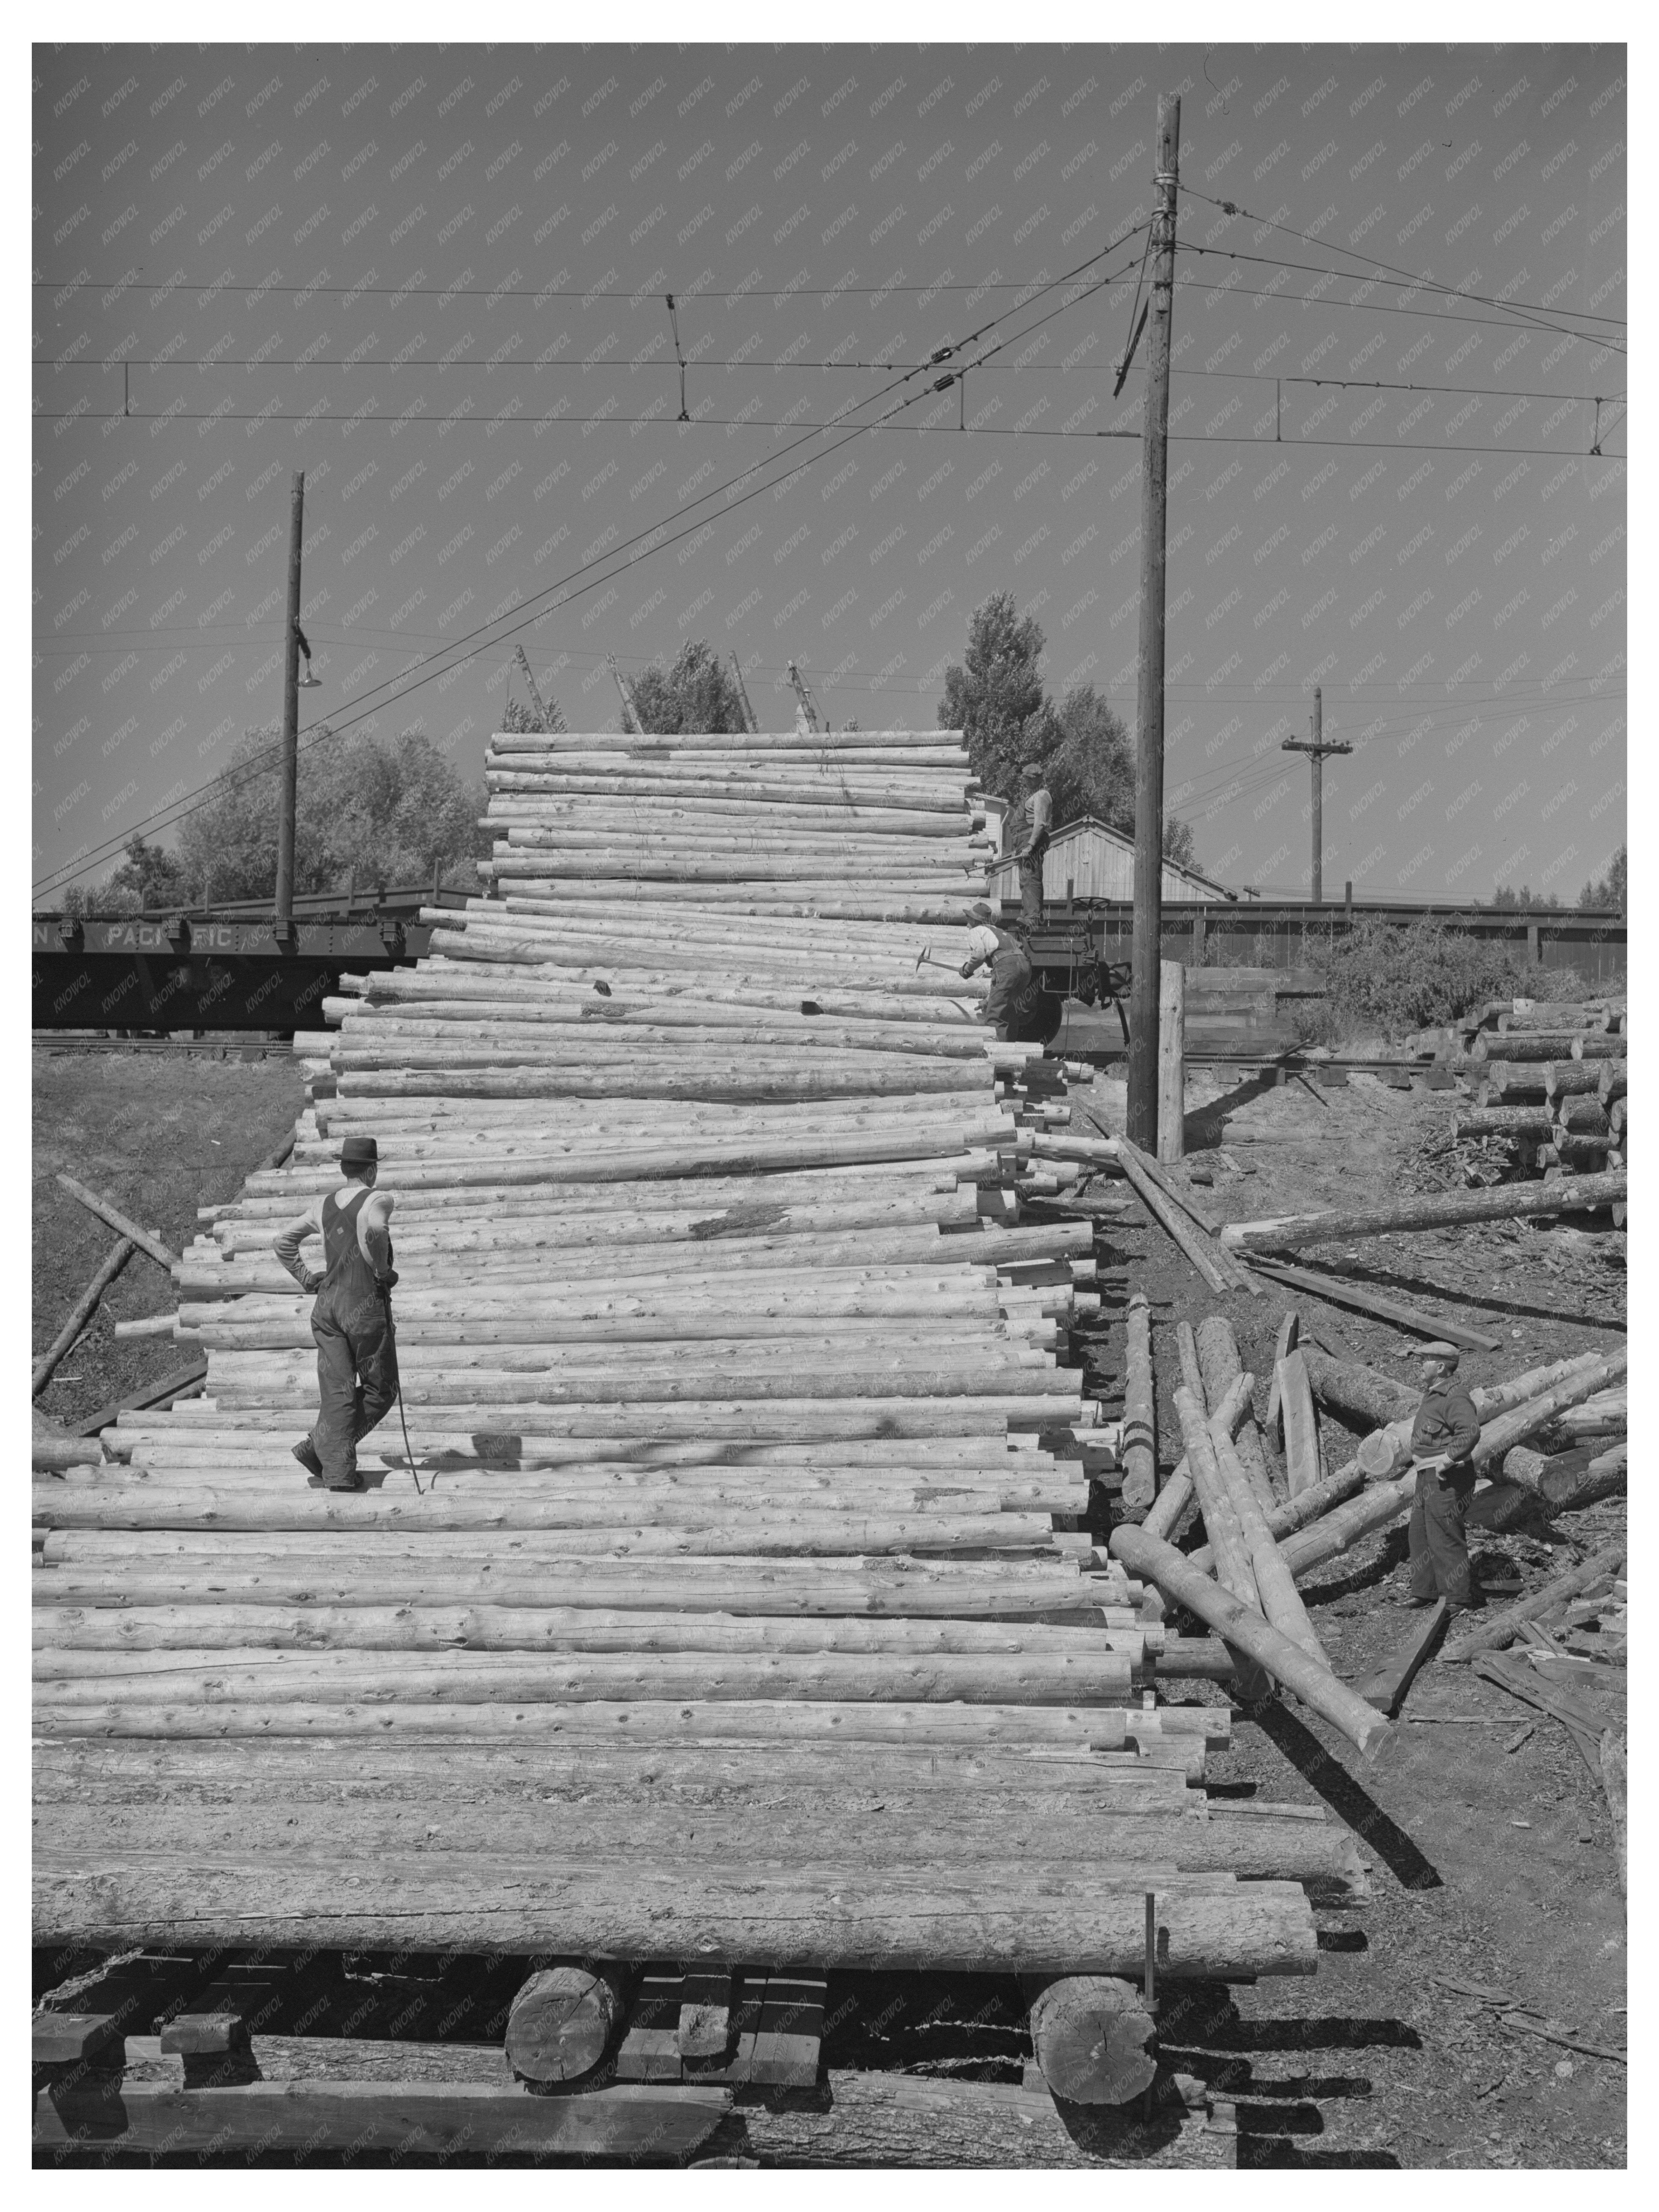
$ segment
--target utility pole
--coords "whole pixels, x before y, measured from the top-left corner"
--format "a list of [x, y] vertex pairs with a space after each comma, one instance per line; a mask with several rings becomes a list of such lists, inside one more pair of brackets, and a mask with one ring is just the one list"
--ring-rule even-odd
[[291, 932], [293, 917], [297, 764], [299, 666], [304, 489], [304, 471], [295, 471], [292, 477], [283, 721], [279, 781], [276, 868], [274, 906], [277, 936]]
[[1160, 94], [1152, 238], [1152, 288], [1143, 441], [1141, 598], [1139, 646], [1135, 847], [1127, 1133], [1144, 1151], [1157, 1152], [1164, 804], [1164, 680], [1167, 459], [1171, 320], [1181, 107], [1179, 96]]
[[606, 659], [622, 698], [624, 714], [624, 730], [631, 725], [635, 732], [644, 735], [643, 726], [641, 721], [630, 692], [613, 654], [607, 654]]
[[820, 726], [815, 702], [795, 663], [792, 660], [787, 665], [788, 677], [798, 699], [798, 729], [803, 733], [817, 733]]
[[1321, 687], [1315, 686], [1311, 719], [1311, 742], [1285, 738], [1280, 749], [1306, 753], [1310, 758], [1312, 778], [1312, 831], [1311, 902], [1322, 903], [1322, 761], [1328, 756], [1350, 755], [1353, 749], [1350, 743], [1322, 740], [1322, 695]]
[[538, 730], [543, 733], [549, 733], [550, 726], [548, 712], [538, 690], [525, 651], [520, 643], [515, 646], [515, 655], [524, 676], [538, 720]]
[[748, 696], [739, 659], [734, 649], [730, 654], [747, 731], [752, 734], [758, 734], [758, 725]]

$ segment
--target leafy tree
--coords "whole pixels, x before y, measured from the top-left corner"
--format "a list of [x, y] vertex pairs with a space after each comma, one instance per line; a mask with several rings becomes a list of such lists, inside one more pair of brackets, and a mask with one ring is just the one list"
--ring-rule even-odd
[[106, 880], [106, 892], [125, 904], [125, 895], [132, 894], [136, 910], [177, 907], [187, 902], [185, 878], [177, 857], [159, 845], [149, 844], [137, 833], [127, 842], [124, 858]]
[[654, 664], [631, 682], [630, 688], [641, 726], [647, 732], [666, 734], [721, 732], [744, 733], [747, 728], [737, 683], [704, 639], [687, 639], [668, 670]]
[[1165, 818], [1163, 838], [1163, 851], [1165, 860], [1177, 866], [1197, 869], [1199, 865], [1194, 835], [1188, 822], [1170, 815]]
[[1012, 594], [1004, 591], [987, 600], [970, 617], [964, 662], [946, 666], [944, 696], [938, 709], [938, 726], [963, 730], [971, 766], [988, 793], [1014, 800], [1018, 795], [1019, 771], [1028, 758], [1045, 759], [1057, 742], [1058, 726], [1046, 697], [1039, 667], [1046, 640], [1034, 616], [1018, 617]]
[[[295, 832], [295, 890], [303, 893], [332, 889], [350, 873], [358, 884], [429, 883], [435, 866], [472, 884], [471, 860], [489, 851], [489, 833], [477, 828], [485, 794], [466, 783], [424, 734], [408, 732], [395, 740], [319, 738], [299, 760]], [[247, 732], [215, 785], [215, 797], [184, 821], [178, 859], [193, 902], [271, 896], [275, 886], [277, 773], [268, 732]]]
[[1546, 909], [1559, 908], [1562, 902], [1558, 894], [1534, 890], [1525, 883], [1518, 888], [1501, 884], [1495, 892], [1491, 903], [1495, 909], [1509, 911], [1537, 908]]
[[[970, 618], [965, 663], [948, 665], [938, 726], [964, 730], [971, 764], [988, 793], [1016, 801], [1020, 794], [1020, 770], [1029, 760], [1042, 765], [1052, 796], [1055, 827], [1090, 814], [1130, 836], [1134, 831], [1134, 767], [1131, 741], [1121, 720], [1091, 682], [1073, 685], [1057, 706], [1043, 690], [1040, 665], [1047, 641], [1035, 617], [1018, 617], [1012, 593], [1001, 592], [983, 604]], [[1195, 866], [1194, 838], [1190, 824], [1170, 817], [1164, 823], [1164, 856], [1180, 865]]]
[[510, 696], [502, 711], [499, 726], [503, 732], [519, 733], [536, 733], [544, 732], [562, 732], [568, 728], [556, 699], [547, 701], [547, 722], [545, 726], [538, 720], [533, 706], [521, 705]]
[[1612, 857], [1607, 873], [1599, 882], [1593, 878], [1584, 885], [1579, 897], [1579, 906], [1615, 910], [1622, 915], [1627, 912], [1627, 848], [1622, 842]]

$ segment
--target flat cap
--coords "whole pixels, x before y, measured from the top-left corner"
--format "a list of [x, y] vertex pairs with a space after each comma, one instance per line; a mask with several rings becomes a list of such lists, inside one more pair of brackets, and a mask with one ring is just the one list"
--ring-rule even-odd
[[1436, 1340], [1416, 1346], [1410, 1356], [1419, 1358], [1434, 1358], [1444, 1361], [1455, 1366], [1459, 1363], [1460, 1355], [1458, 1348], [1446, 1341]]

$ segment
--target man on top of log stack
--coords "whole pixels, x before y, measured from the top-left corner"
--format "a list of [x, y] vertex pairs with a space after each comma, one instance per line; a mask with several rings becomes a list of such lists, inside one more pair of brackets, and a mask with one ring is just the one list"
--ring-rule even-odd
[[1421, 1346], [1415, 1355], [1424, 1362], [1425, 1391], [1413, 1420], [1410, 1445], [1417, 1478], [1409, 1527], [1409, 1595], [1403, 1601], [1415, 1607], [1427, 1607], [1443, 1596], [1453, 1618], [1473, 1605], [1464, 1516], [1476, 1480], [1470, 1455], [1480, 1435], [1480, 1422], [1467, 1389], [1455, 1379], [1460, 1354], [1451, 1344], [1437, 1340]]
[[1018, 835], [1016, 847], [1020, 885], [1023, 923], [1028, 933], [1042, 923], [1043, 860], [1049, 840], [1052, 816], [1052, 801], [1040, 763], [1028, 763], [1022, 770], [1022, 799], [1015, 820]]
[[[317, 1293], [310, 1323], [318, 1353], [319, 1414], [310, 1433], [293, 1448], [294, 1456], [330, 1490], [351, 1491], [365, 1487], [356, 1468], [356, 1444], [392, 1409], [399, 1381], [388, 1296], [396, 1283], [389, 1227], [393, 1202], [391, 1194], [375, 1190], [379, 1150], [373, 1136], [346, 1137], [341, 1152], [342, 1188], [316, 1201], [275, 1239], [275, 1254], [307, 1294]], [[324, 1269], [320, 1273], [307, 1267], [299, 1255], [301, 1241], [313, 1233], [324, 1240]]]

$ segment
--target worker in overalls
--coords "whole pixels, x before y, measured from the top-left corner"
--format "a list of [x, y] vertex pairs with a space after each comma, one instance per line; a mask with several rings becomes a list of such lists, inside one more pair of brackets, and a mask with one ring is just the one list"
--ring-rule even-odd
[[1032, 761], [1023, 768], [1021, 802], [1014, 817], [1015, 850], [1018, 871], [1023, 924], [1027, 932], [1041, 927], [1043, 918], [1043, 862], [1049, 841], [1052, 821], [1052, 802], [1041, 765]]
[[[330, 1490], [349, 1491], [365, 1487], [356, 1468], [356, 1443], [392, 1409], [399, 1382], [388, 1294], [396, 1283], [389, 1227], [393, 1202], [390, 1194], [376, 1190], [379, 1152], [374, 1137], [350, 1136], [341, 1147], [341, 1188], [322, 1197], [278, 1235], [274, 1248], [279, 1260], [307, 1294], [316, 1293], [310, 1324], [318, 1352], [319, 1417], [309, 1434], [293, 1448], [295, 1457]], [[299, 1255], [301, 1241], [314, 1233], [323, 1239], [322, 1272], [309, 1268]]]
[[1464, 1517], [1477, 1478], [1470, 1456], [1480, 1437], [1481, 1423], [1467, 1389], [1457, 1382], [1458, 1350], [1449, 1343], [1436, 1341], [1421, 1346], [1416, 1355], [1422, 1362], [1425, 1387], [1412, 1425], [1411, 1445], [1416, 1481], [1409, 1527], [1409, 1605], [1427, 1606], [1443, 1597], [1453, 1616], [1472, 1606], [1470, 1569]]
[[986, 921], [969, 930], [967, 957], [959, 971], [966, 978], [988, 962], [991, 971], [991, 988], [983, 1007], [983, 1019], [994, 1028], [999, 1040], [1042, 1042], [1053, 1030], [1048, 1018], [1058, 1005], [1037, 981], [1029, 952], [1014, 934]]

